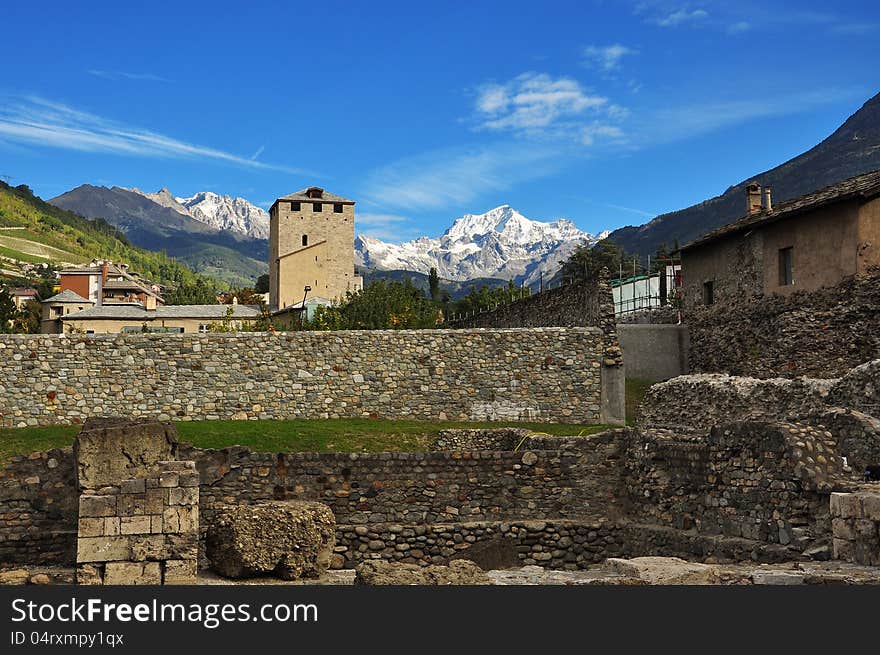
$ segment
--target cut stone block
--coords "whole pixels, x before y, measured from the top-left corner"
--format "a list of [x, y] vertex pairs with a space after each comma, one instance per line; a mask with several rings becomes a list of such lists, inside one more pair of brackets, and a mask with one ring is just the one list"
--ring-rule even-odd
[[161, 566], [159, 562], [108, 562], [105, 567], [103, 583], [107, 585], [158, 585], [162, 584]]
[[163, 584], [168, 585], [193, 585], [197, 583], [197, 560], [192, 559], [188, 560], [169, 560], [165, 562]]
[[77, 542], [77, 563], [84, 563], [128, 560], [131, 553], [128, 538], [120, 536], [104, 536], [102, 537], [80, 537]]
[[120, 418], [87, 419], [74, 444], [78, 485], [83, 489], [118, 484], [122, 481], [145, 477], [158, 461], [171, 460], [176, 456], [178, 438], [174, 424], [161, 422], [151, 419], [136, 420]]
[[110, 495], [106, 496], [100, 495], [81, 495], [79, 501], [79, 517], [99, 517], [116, 516], [117, 512], [117, 504], [115, 495]]
[[611, 570], [622, 575], [639, 579], [653, 585], [705, 585], [716, 584], [720, 581], [717, 568], [710, 565], [688, 562], [679, 558], [669, 557], [639, 557], [631, 559], [610, 558], [605, 560], [605, 566]]

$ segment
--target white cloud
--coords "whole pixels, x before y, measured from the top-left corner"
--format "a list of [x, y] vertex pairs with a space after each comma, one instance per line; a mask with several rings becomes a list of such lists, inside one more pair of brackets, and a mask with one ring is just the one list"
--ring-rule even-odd
[[90, 69], [86, 72], [94, 76], [114, 81], [124, 79], [135, 81], [143, 81], [170, 82], [170, 80], [161, 76], [151, 73], [135, 73], [119, 71], [112, 71], [96, 69]]
[[508, 83], [484, 85], [479, 91], [476, 106], [481, 128], [499, 131], [504, 130], [523, 131], [540, 130], [551, 127], [559, 121], [580, 116], [589, 109], [597, 109], [608, 103], [608, 98], [587, 93], [576, 80], [565, 78], [552, 79], [549, 75], [530, 72], [518, 76]]
[[22, 144], [88, 152], [100, 152], [142, 157], [209, 160], [249, 168], [281, 171], [294, 174], [309, 173], [303, 170], [279, 165], [268, 164], [211, 147], [193, 144], [141, 128], [129, 126], [38, 97], [31, 96], [0, 101], [0, 138]]
[[607, 73], [616, 70], [620, 67], [621, 60], [626, 56], [630, 56], [638, 54], [638, 50], [619, 44], [614, 44], [606, 46], [601, 46], [591, 45], [584, 48], [583, 53], [585, 59], [588, 64], [598, 67], [602, 71]]
[[581, 131], [581, 142], [585, 145], [593, 145], [598, 137], [607, 141], [624, 142], [626, 139], [625, 133], [619, 127], [615, 126], [598, 123], [586, 126]]
[[698, 23], [709, 17], [709, 13], [702, 9], [687, 10], [685, 7], [669, 13], [655, 18], [654, 22], [663, 27], [675, 27], [690, 23]]

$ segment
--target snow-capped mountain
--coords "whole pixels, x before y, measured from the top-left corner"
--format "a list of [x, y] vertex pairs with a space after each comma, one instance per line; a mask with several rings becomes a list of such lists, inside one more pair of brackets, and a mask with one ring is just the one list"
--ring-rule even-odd
[[235, 198], [206, 191], [200, 192], [188, 198], [175, 197], [166, 187], [155, 193], [148, 193], [133, 187], [131, 191], [150, 199], [160, 205], [174, 210], [184, 215], [220, 230], [227, 230], [257, 239], [269, 239], [269, 217], [266, 211], [241, 197]]
[[190, 214], [196, 219], [220, 229], [227, 229], [241, 233], [253, 238], [264, 239], [269, 239], [269, 214], [261, 208], [240, 197], [235, 198], [206, 191], [202, 191], [188, 198], [176, 198], [176, 201], [189, 210]]
[[355, 255], [359, 265], [381, 269], [402, 269], [426, 273], [435, 266], [441, 278], [460, 281], [483, 277], [510, 279], [530, 285], [539, 283], [542, 272], [546, 280], [558, 271], [561, 265], [580, 243], [592, 244], [608, 235], [608, 231], [595, 236], [580, 230], [570, 221], [565, 219], [548, 222], [530, 220], [508, 205], [502, 205], [482, 214], [467, 214], [455, 220], [451, 227], [439, 238], [423, 237], [397, 245], [360, 235], [355, 239]]

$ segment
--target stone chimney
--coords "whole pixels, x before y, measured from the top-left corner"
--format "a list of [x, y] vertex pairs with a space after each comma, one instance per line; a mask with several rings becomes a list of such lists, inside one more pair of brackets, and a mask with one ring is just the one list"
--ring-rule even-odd
[[747, 215], [751, 215], [762, 211], [762, 190], [760, 185], [756, 182], [751, 182], [747, 187]]
[[145, 310], [150, 311], [155, 311], [157, 307], [157, 300], [155, 296], [151, 294], [145, 294], [144, 306]]
[[765, 186], [763, 189], [763, 209], [768, 212], [772, 211], [771, 191], [771, 187]]

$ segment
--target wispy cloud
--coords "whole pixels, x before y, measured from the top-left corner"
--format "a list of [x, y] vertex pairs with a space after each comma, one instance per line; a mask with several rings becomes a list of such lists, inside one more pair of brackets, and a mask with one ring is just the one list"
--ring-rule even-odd
[[709, 13], [703, 9], [693, 9], [681, 8], [670, 13], [658, 16], [653, 19], [656, 24], [663, 27], [676, 27], [689, 24], [700, 23], [709, 17]]
[[115, 71], [96, 69], [89, 69], [87, 72], [91, 75], [102, 78], [115, 81], [120, 80], [142, 81], [163, 82], [172, 82], [169, 79], [152, 73], [136, 73], [120, 71]]
[[823, 105], [860, 97], [864, 90], [848, 88], [844, 89], [832, 88], [819, 91], [811, 91], [796, 93], [781, 93], [775, 96], [763, 96], [750, 99], [739, 99], [702, 103], [684, 104], [680, 106], [661, 108], [640, 117], [641, 122], [633, 127], [633, 141], [647, 146], [677, 141], [744, 124], [757, 119], [785, 116], [808, 111]]
[[261, 145], [254, 154], [250, 157], [251, 161], [254, 161], [258, 159], [260, 155], [264, 152], [265, 148], [265, 145]]
[[638, 54], [638, 50], [632, 48], [621, 44], [613, 44], [605, 46], [590, 45], [584, 48], [583, 53], [584, 59], [587, 64], [598, 68], [603, 72], [607, 73], [620, 69], [621, 61], [624, 57]]
[[285, 166], [265, 163], [214, 148], [187, 142], [142, 128], [130, 126], [73, 108], [60, 103], [33, 96], [5, 99], [0, 104], [0, 139], [30, 145], [88, 152], [100, 152], [140, 157], [207, 160], [248, 168], [274, 170], [295, 174], [309, 174], [304, 170]]
[[367, 176], [361, 195], [371, 206], [416, 211], [431, 210], [472, 203], [484, 195], [507, 190], [525, 181], [549, 175], [561, 164], [557, 149], [529, 143], [514, 143], [469, 149], [453, 148], [430, 152], [397, 161], [374, 171]]
[[864, 22], [856, 23], [850, 22], [848, 23], [844, 22], [835, 25], [830, 28], [830, 32], [835, 35], [846, 36], [862, 36], [880, 33], [880, 22]]
[[589, 92], [576, 80], [567, 77], [553, 78], [544, 73], [527, 72], [504, 84], [493, 83], [480, 86], [475, 105], [475, 119], [478, 129], [497, 132], [509, 132], [521, 136], [571, 140], [581, 138], [582, 144], [591, 145], [597, 136], [613, 134], [617, 137], [622, 136], [621, 129], [608, 124], [621, 120], [627, 116], [627, 110], [613, 103], [606, 97]]
[[394, 214], [359, 212], [356, 216], [356, 227], [359, 234], [369, 237], [395, 242], [403, 241], [417, 236], [417, 230], [411, 223], [411, 219], [405, 216]]
[[727, 33], [732, 35], [741, 34], [750, 30], [752, 25], [747, 21], [738, 21], [727, 26]]

